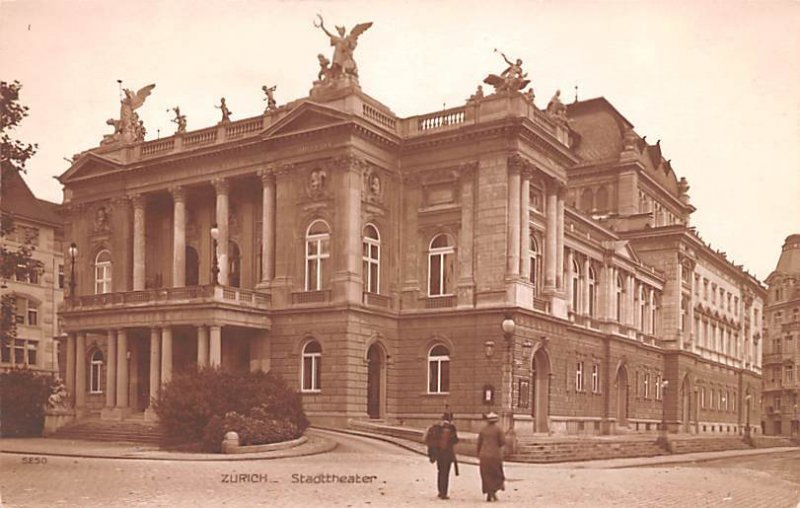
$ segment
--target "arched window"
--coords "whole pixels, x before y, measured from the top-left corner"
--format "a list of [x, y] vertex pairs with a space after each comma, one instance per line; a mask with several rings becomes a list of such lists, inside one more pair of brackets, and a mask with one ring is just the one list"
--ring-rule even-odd
[[532, 230], [531, 229], [529, 239], [529, 261], [530, 265], [529, 270], [530, 270], [529, 279], [534, 288], [534, 293], [536, 293], [539, 288], [537, 286], [540, 280], [541, 268], [541, 254], [539, 250], [537, 241]]
[[364, 229], [364, 233], [362, 247], [362, 273], [364, 288], [364, 292], [376, 293], [380, 293], [380, 236], [376, 227], [369, 223]]
[[571, 279], [572, 299], [571, 297], [572, 311], [576, 313], [580, 312], [579, 311], [580, 297], [580, 265], [577, 259], [573, 259], [572, 264], [572, 271], [570, 275]]
[[449, 377], [450, 363], [449, 350], [444, 346], [440, 344], [432, 347], [428, 355], [428, 393], [449, 393]]
[[104, 361], [102, 352], [99, 350], [95, 350], [91, 356], [90, 365], [90, 374], [89, 393], [96, 394], [102, 393], [101, 377]]
[[315, 291], [322, 290], [327, 276], [327, 265], [330, 254], [330, 231], [327, 223], [321, 220], [316, 220], [309, 227], [306, 234], [306, 246], [305, 250], [306, 270], [305, 287], [306, 291]]
[[305, 345], [302, 355], [302, 391], [307, 392], [316, 392], [321, 390], [321, 359], [322, 349], [320, 345], [316, 340], [312, 340]]
[[615, 290], [616, 294], [616, 318], [617, 322], [621, 322], [622, 320], [623, 289], [623, 279], [621, 275], [617, 275], [616, 280], [616, 286]]
[[588, 314], [594, 318], [596, 310], [597, 282], [596, 273], [594, 267], [589, 266], [587, 275], [588, 293]]
[[646, 329], [646, 301], [647, 293], [643, 285], [639, 285], [638, 291], [639, 309], [639, 330], [645, 333]]
[[429, 296], [444, 296], [452, 294], [453, 286], [454, 249], [453, 243], [448, 235], [444, 234], [439, 234], [431, 240], [429, 251], [428, 262], [429, 275], [428, 280]]
[[107, 250], [101, 250], [97, 255], [95, 259], [95, 294], [111, 293], [112, 271], [111, 253]]

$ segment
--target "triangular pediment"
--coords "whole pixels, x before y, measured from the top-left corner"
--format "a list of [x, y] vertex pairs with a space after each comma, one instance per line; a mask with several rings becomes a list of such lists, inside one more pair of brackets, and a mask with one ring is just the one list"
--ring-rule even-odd
[[121, 163], [113, 159], [91, 152], [80, 155], [70, 168], [57, 179], [63, 184], [76, 180], [101, 175], [117, 170], [121, 167]]
[[628, 241], [624, 240], [613, 241], [613, 246], [615, 254], [623, 258], [630, 260], [635, 263], [639, 264], [640, 260], [637, 254]]
[[304, 102], [290, 113], [266, 129], [263, 133], [264, 138], [280, 137], [287, 135], [306, 132], [316, 130], [334, 125], [338, 125], [351, 120], [349, 115], [338, 110], [325, 106], [309, 102]]

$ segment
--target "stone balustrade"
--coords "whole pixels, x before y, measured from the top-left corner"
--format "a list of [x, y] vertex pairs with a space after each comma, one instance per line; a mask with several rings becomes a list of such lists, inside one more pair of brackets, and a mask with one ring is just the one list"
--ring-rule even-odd
[[116, 308], [124, 308], [140, 306], [169, 305], [185, 303], [190, 304], [202, 301], [211, 301], [225, 303], [231, 303], [247, 307], [264, 308], [269, 308], [271, 304], [271, 299], [270, 295], [251, 290], [216, 285], [206, 285], [171, 288], [161, 288], [138, 291], [122, 292], [80, 296], [65, 300], [64, 307], [66, 311]]

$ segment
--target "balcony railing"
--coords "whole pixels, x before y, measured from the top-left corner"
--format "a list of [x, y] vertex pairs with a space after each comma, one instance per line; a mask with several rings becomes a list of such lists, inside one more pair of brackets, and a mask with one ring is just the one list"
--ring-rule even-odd
[[429, 297], [425, 299], [425, 309], [432, 309], [451, 308], [456, 306], [456, 295], [449, 295], [447, 296], [433, 297]]
[[331, 290], [320, 290], [318, 291], [305, 291], [292, 293], [292, 303], [296, 305], [309, 304], [315, 304], [326, 303], [330, 301], [331, 294]]
[[363, 303], [368, 306], [372, 306], [385, 308], [389, 308], [391, 304], [391, 299], [389, 296], [376, 293], [368, 292], [363, 292]]
[[211, 301], [227, 303], [233, 303], [249, 307], [268, 308], [271, 303], [270, 295], [251, 290], [215, 285], [193, 286], [171, 288], [160, 288], [137, 291], [110, 293], [81, 296], [66, 299], [64, 305], [66, 310], [73, 311], [94, 309], [117, 308], [171, 304], [196, 303]]
[[550, 302], [546, 299], [535, 296], [533, 298], [533, 310], [545, 313], [550, 313]]

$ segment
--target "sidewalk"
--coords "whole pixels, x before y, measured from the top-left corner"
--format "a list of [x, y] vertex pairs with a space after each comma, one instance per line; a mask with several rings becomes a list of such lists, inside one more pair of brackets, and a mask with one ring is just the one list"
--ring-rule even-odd
[[328, 452], [336, 448], [336, 442], [311, 430], [307, 435], [308, 440], [304, 443], [292, 448], [260, 453], [244, 454], [219, 454], [182, 452], [162, 450], [155, 446], [131, 443], [115, 443], [49, 438], [5, 438], [0, 441], [0, 453], [43, 456], [54, 456], [113, 459], [141, 460], [190, 461], [243, 461], [264, 460], [320, 454]]

